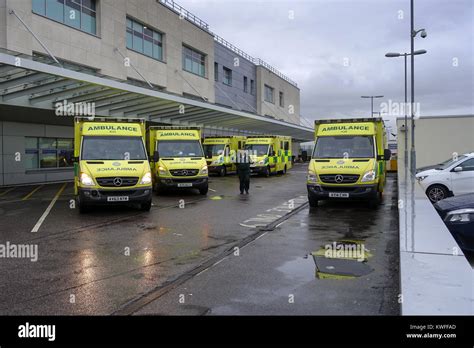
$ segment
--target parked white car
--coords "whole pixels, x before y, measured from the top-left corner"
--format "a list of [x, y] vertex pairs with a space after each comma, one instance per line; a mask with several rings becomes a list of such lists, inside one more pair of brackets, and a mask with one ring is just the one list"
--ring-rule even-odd
[[459, 156], [449, 161], [444, 162], [438, 166], [434, 168], [422, 171], [416, 174], [416, 178], [425, 190], [428, 197], [432, 202], [436, 202], [442, 199], [452, 196], [456, 196], [462, 194], [474, 192], [474, 152]]

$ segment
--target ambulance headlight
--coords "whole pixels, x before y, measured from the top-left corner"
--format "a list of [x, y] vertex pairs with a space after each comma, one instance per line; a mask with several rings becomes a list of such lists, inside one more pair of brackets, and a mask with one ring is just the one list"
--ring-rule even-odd
[[161, 166], [160, 167], [159, 165], [158, 170], [159, 175], [166, 176], [164, 175], [169, 175], [168, 170], [165, 168]]
[[371, 171], [367, 171], [363, 176], [361, 180], [361, 182], [373, 181], [374, 180], [376, 175], [374, 170], [369, 170]]
[[308, 170], [307, 181], [310, 183], [317, 183], [317, 176], [315, 172], [310, 170], [309, 172]]
[[201, 168], [200, 174], [207, 175], [208, 173], [208, 168], [206, 164], [205, 166]]
[[151, 184], [152, 180], [152, 177], [151, 172], [148, 172], [144, 174], [139, 184], [143, 185], [147, 184]]
[[81, 173], [80, 175], [80, 179], [81, 185], [88, 186], [94, 186], [94, 182], [92, 178], [87, 174], [85, 173]]

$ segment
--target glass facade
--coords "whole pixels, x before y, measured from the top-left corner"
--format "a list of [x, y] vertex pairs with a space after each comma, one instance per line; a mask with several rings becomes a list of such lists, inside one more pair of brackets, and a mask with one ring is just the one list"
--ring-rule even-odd
[[69, 26], [92, 34], [96, 34], [96, 19], [97, 15], [96, 10], [96, 0], [32, 0], [32, 6], [33, 12]]
[[127, 48], [134, 51], [141, 53], [155, 59], [159, 60], [163, 60], [163, 34], [149, 28], [145, 25], [134, 20], [130, 18], [127, 18], [126, 41]]
[[60, 138], [25, 137], [25, 169], [29, 170], [33, 169], [50, 168], [55, 168], [72, 167], [73, 165], [72, 160], [74, 152], [73, 145], [73, 139]]
[[205, 77], [205, 55], [186, 46], [183, 46], [183, 70], [196, 74], [200, 76]]

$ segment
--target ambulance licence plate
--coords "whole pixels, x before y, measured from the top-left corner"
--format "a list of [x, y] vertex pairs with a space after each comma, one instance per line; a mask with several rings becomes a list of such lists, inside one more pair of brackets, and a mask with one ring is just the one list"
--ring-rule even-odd
[[129, 196], [109, 196], [108, 198], [107, 196], [107, 201], [110, 202], [116, 202], [129, 201]]
[[192, 183], [178, 183], [177, 186], [180, 187], [192, 187]]
[[329, 197], [336, 198], [349, 198], [349, 193], [334, 192], [330, 192], [329, 195]]

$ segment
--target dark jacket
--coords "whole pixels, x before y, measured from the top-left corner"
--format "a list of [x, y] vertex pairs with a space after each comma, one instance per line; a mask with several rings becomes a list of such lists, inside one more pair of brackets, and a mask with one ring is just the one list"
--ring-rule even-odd
[[243, 175], [250, 174], [250, 158], [247, 156], [242, 156], [240, 159], [239, 163], [237, 163], [237, 172], [239, 175]]

